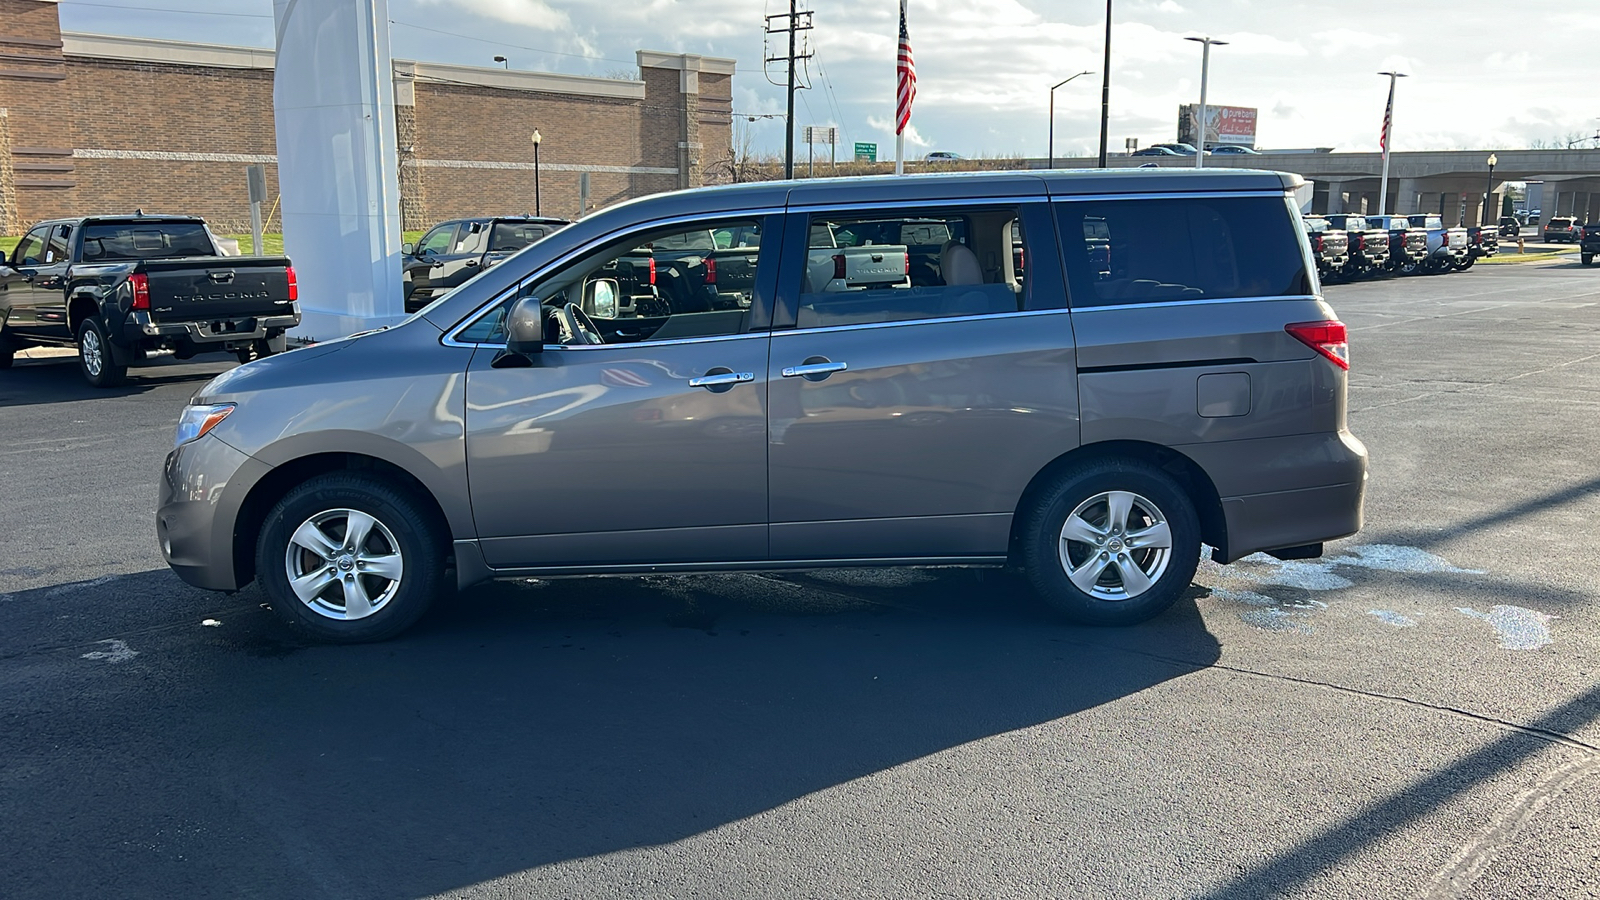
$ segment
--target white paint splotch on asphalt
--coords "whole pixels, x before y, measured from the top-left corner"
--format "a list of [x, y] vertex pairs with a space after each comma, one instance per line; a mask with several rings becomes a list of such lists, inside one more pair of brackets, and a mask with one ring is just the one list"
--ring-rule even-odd
[[1456, 607], [1457, 611], [1465, 615], [1488, 622], [1496, 631], [1502, 648], [1512, 650], [1533, 650], [1553, 643], [1547, 624], [1556, 617], [1526, 608], [1506, 605], [1495, 605], [1487, 614], [1468, 607]]
[[[1441, 557], [1415, 547], [1385, 544], [1351, 546], [1338, 555], [1317, 560], [1283, 561], [1259, 552], [1224, 567], [1203, 557], [1196, 575], [1210, 583], [1212, 599], [1249, 607], [1238, 614], [1241, 620], [1254, 627], [1275, 632], [1314, 633], [1315, 612], [1328, 607], [1327, 603], [1304, 596], [1307, 592], [1330, 593], [1353, 587], [1352, 570], [1408, 575], [1437, 574], [1483, 575], [1483, 570], [1459, 567]], [[1522, 607], [1496, 605], [1487, 614], [1467, 607], [1455, 607], [1460, 613], [1489, 622], [1495, 628], [1503, 649], [1532, 650], [1553, 643], [1548, 624], [1555, 617]], [[1365, 613], [1394, 628], [1418, 628], [1418, 619], [1391, 609], [1368, 609]], [[1289, 596], [1275, 596], [1274, 587], [1294, 589]]]
[[1416, 627], [1417, 621], [1412, 618], [1390, 610], [1368, 609], [1368, 614], [1390, 625], [1401, 628]]
[[125, 662], [132, 659], [138, 655], [138, 651], [131, 649], [124, 641], [116, 639], [109, 639], [96, 642], [107, 646], [107, 650], [98, 650], [82, 654], [80, 658], [92, 660], [101, 660], [112, 664]]

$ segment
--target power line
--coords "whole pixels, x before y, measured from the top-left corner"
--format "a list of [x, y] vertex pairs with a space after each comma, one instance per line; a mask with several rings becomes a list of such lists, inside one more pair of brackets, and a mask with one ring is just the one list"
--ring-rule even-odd
[[221, 12], [209, 10], [142, 6], [131, 6], [91, 2], [84, 0], [59, 0], [62, 5], [84, 6], [137, 12], [158, 12], [233, 17], [273, 19], [274, 15], [228, 12]]
[[[764, 52], [763, 66], [781, 60], [786, 63], [787, 75], [786, 96], [785, 179], [794, 178], [794, 109], [797, 71], [795, 62], [811, 58], [811, 52], [797, 52], [796, 42], [799, 33], [813, 28], [811, 11], [798, 11], [797, 0], [789, 0], [789, 12], [766, 16], [765, 35], [787, 34], [788, 52], [783, 56], [769, 56]], [[777, 27], [774, 20], [784, 20], [783, 27]]]

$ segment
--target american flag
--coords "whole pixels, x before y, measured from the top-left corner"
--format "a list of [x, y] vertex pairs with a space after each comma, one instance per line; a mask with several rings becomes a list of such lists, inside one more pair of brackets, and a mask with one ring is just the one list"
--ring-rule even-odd
[[897, 95], [896, 134], [902, 134], [909, 124], [912, 106], [916, 93], [916, 72], [906, 20], [906, 11], [905, 0], [902, 0], [900, 8], [898, 56], [897, 63]]
[[1388, 153], [1388, 143], [1391, 124], [1394, 95], [1395, 88], [1393, 79], [1391, 79], [1391, 86], [1385, 111], [1380, 139], [1380, 152]]

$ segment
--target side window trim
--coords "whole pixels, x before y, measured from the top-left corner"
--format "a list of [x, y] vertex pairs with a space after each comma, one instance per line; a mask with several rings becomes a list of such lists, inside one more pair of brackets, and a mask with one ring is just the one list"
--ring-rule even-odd
[[[1059, 253], [1048, 252], [1055, 235], [1054, 227], [1040, 227], [1038, 222], [1051, 218], [1045, 197], [989, 197], [952, 200], [821, 204], [790, 208], [785, 229], [785, 245], [773, 325], [774, 329], [812, 329], [947, 321], [1004, 316], [1043, 309], [1064, 308], [1065, 287], [1059, 268], [1052, 279], [1047, 273], [1044, 288], [1031, 279], [1024, 284], [1021, 307], [1015, 309], [897, 319], [875, 322], [799, 325], [803, 284], [796, 270], [803, 273], [807, 269], [813, 226], [818, 221], [859, 219], [864, 216], [928, 215], [971, 216], [1015, 210], [1015, 219], [1021, 223], [1026, 246], [1048, 248], [1041, 256], [1059, 258]], [[1041, 306], [1038, 299], [1047, 291], [1064, 299], [1060, 303]], [[969, 232], [960, 242], [971, 247], [978, 238]], [[971, 231], [971, 222], [967, 219], [963, 231]], [[1009, 243], [1000, 252], [1010, 253]], [[1005, 282], [984, 282], [985, 286]]]
[[[50, 224], [36, 226], [36, 227], [27, 232], [18, 246], [17, 261], [20, 265], [36, 266], [42, 264], [39, 260], [47, 244], [49, 231], [54, 226]], [[36, 255], [33, 262], [27, 262], [22, 256], [20, 251], [28, 246], [30, 240], [37, 242], [37, 247], [33, 250]]]
[[[761, 208], [649, 221], [613, 231], [572, 250], [525, 276], [468, 315], [441, 337], [441, 343], [447, 346], [470, 348], [499, 345], [494, 340], [476, 341], [463, 338], [462, 333], [476, 326], [502, 305], [524, 295], [530, 286], [560, 275], [563, 268], [582, 262], [609, 247], [619, 247], [636, 243], [632, 236], [678, 227], [685, 230], [714, 229], [718, 223], [758, 222], [762, 231], [751, 305], [743, 330], [737, 333], [586, 346], [581, 349], [602, 349], [724, 340], [765, 334], [771, 330], [773, 299], [777, 287], [786, 217], [780, 209]], [[550, 345], [564, 349], [580, 349], [576, 346]]]

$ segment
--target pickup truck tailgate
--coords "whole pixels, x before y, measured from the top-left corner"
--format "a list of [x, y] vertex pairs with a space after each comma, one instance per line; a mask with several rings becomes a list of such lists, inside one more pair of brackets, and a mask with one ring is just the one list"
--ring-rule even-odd
[[235, 258], [210, 257], [200, 258], [148, 261], [143, 265], [149, 280], [151, 318], [158, 322], [188, 321], [289, 314], [293, 306], [290, 296], [288, 273], [289, 260], [282, 258]]

